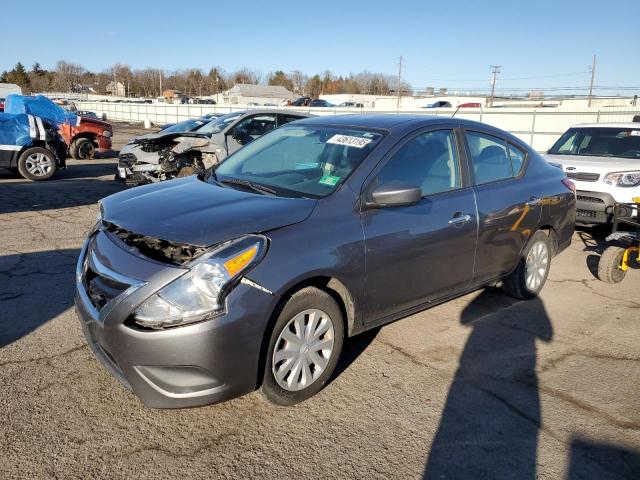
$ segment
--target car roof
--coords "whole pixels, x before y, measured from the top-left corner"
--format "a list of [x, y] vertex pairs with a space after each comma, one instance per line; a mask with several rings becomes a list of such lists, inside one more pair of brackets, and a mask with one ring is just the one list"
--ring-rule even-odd
[[636, 122], [612, 122], [610, 123], [592, 123], [578, 124], [571, 127], [572, 128], [621, 128], [640, 129], [640, 123]]
[[451, 123], [463, 126], [476, 126], [488, 129], [495, 129], [488, 125], [464, 119], [441, 116], [413, 114], [399, 114], [392, 113], [388, 114], [357, 114], [335, 115], [324, 115], [298, 121], [295, 124], [331, 125], [392, 130], [400, 126], [404, 128], [417, 128], [432, 124]]
[[284, 108], [263, 108], [259, 109], [249, 109], [241, 111], [233, 112], [228, 113], [242, 113], [243, 115], [254, 114], [292, 114], [297, 115], [303, 117], [314, 117], [311, 114], [303, 112], [288, 109]]

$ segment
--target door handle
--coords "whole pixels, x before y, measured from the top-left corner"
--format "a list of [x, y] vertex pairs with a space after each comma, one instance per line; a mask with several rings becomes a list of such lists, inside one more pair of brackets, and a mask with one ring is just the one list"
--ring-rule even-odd
[[541, 201], [541, 199], [539, 197], [533, 196], [525, 203], [530, 207], [532, 207], [538, 205]]
[[466, 223], [471, 220], [471, 216], [467, 214], [462, 215], [461, 213], [460, 215], [456, 215], [447, 222], [451, 225], [458, 226]]

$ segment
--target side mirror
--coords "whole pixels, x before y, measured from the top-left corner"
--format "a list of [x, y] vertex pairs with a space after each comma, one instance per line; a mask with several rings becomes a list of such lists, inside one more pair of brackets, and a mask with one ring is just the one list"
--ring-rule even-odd
[[367, 204], [372, 207], [383, 207], [406, 206], [418, 203], [422, 197], [421, 188], [417, 186], [401, 181], [390, 181], [376, 187], [371, 194], [371, 201]]

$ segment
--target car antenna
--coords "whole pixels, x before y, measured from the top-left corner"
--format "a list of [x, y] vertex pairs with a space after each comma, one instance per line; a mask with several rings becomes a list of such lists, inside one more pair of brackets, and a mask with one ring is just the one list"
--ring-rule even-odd
[[459, 105], [454, 112], [451, 117], [452, 118], [454, 118], [456, 114], [461, 107], [461, 105]]

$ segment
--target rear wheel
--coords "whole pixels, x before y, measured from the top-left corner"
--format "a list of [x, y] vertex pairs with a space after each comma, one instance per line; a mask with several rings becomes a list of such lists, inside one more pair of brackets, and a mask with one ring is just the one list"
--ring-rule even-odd
[[280, 313], [271, 333], [265, 362], [264, 375], [261, 391], [268, 400], [279, 405], [292, 405], [303, 401], [320, 391], [332, 374], [338, 362], [344, 341], [344, 327], [341, 309], [333, 298], [325, 292], [313, 287], [307, 287], [297, 292], [289, 299]]
[[551, 258], [551, 249], [548, 235], [542, 231], [537, 231], [531, 238], [528, 245], [525, 249], [516, 269], [508, 276], [503, 280], [503, 291], [508, 295], [520, 299], [528, 299], [537, 296], [543, 288], [549, 273]]
[[57, 169], [57, 161], [53, 153], [46, 149], [38, 147], [34, 147], [26, 150], [22, 153], [18, 161], [18, 172], [25, 178], [34, 181], [46, 180], [52, 177], [55, 173]]
[[70, 154], [72, 158], [81, 160], [86, 159], [90, 159], [94, 157], [95, 153], [95, 146], [92, 140], [85, 138], [80, 138], [73, 141], [70, 147]]
[[602, 281], [613, 284], [621, 282], [626, 276], [626, 272], [620, 268], [622, 263], [623, 256], [626, 249], [625, 247], [617, 245], [611, 245], [606, 248], [600, 258], [598, 264], [598, 278]]

